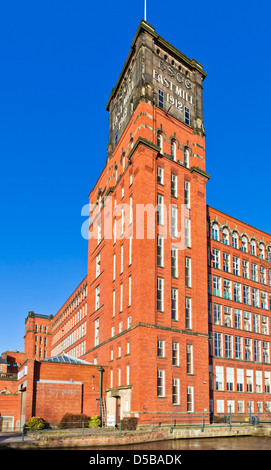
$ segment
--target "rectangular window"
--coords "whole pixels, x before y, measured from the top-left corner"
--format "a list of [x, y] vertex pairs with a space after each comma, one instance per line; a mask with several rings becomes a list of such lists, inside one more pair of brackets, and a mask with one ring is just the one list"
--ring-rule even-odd
[[159, 340], [157, 340], [157, 356], [160, 357], [165, 357], [165, 341]]
[[116, 275], [116, 255], [114, 252], [113, 257], [113, 281], [115, 281]]
[[164, 280], [161, 278], [157, 278], [157, 310], [159, 311], [163, 311], [163, 288]]
[[99, 309], [100, 307], [100, 285], [98, 285], [95, 290], [95, 310]]
[[129, 239], [129, 265], [133, 264], [132, 263], [132, 236], [130, 236]]
[[234, 391], [234, 368], [230, 367], [227, 367], [226, 370], [226, 377], [227, 387], [227, 391]]
[[164, 241], [162, 236], [160, 235], [158, 235], [157, 238], [157, 266], [159, 267], [163, 267], [164, 260], [163, 259], [163, 249]]
[[178, 276], [178, 249], [174, 247], [171, 247], [171, 276], [175, 278], [179, 277]]
[[214, 336], [215, 344], [214, 355], [217, 357], [221, 357], [222, 355], [222, 337], [221, 333], [215, 332]]
[[185, 180], [184, 185], [184, 201], [186, 208], [190, 209], [190, 182]]
[[242, 338], [240, 337], [235, 337], [235, 358], [238, 359], [242, 359]]
[[163, 225], [163, 196], [158, 194], [157, 197], [157, 224], [159, 225]]
[[178, 378], [173, 378], [172, 387], [172, 401], [173, 405], [178, 405], [180, 402], [180, 382]]
[[95, 320], [95, 345], [96, 347], [99, 343], [99, 318]]
[[232, 309], [230, 307], [226, 306], [224, 306], [224, 326], [231, 327], [232, 327]]
[[230, 255], [227, 253], [223, 253], [223, 268], [224, 272], [230, 272]]
[[163, 109], [164, 105], [164, 94], [163, 90], [159, 89], [158, 90], [158, 106]]
[[235, 328], [240, 329], [242, 328], [242, 311], [238, 309], [236, 309], [234, 310], [235, 324]]
[[241, 302], [241, 284], [234, 282], [234, 301], [237, 302]]
[[214, 304], [214, 323], [217, 325], [222, 325], [222, 306], [218, 304]]
[[172, 345], [172, 365], [177, 366], [179, 366], [179, 343], [175, 342], [173, 342]]
[[247, 392], [253, 392], [253, 371], [248, 369], [247, 368], [246, 374], [247, 388]]
[[260, 315], [256, 314], [253, 314], [253, 329], [254, 333], [260, 333]]
[[128, 280], [129, 284], [128, 297], [128, 306], [131, 306], [132, 292], [132, 280], [130, 275], [129, 277], [129, 282]]
[[233, 274], [236, 275], [240, 275], [240, 259], [237, 257], [233, 256]]
[[177, 175], [172, 173], [171, 176], [171, 196], [177, 198]]
[[245, 285], [243, 285], [243, 303], [248, 304], [246, 305], [250, 305], [250, 287]]
[[165, 371], [163, 370], [157, 370], [157, 396], [160, 397], [164, 397], [165, 395]]
[[99, 253], [96, 257], [96, 277], [98, 277], [99, 276], [101, 271], [100, 270], [100, 264], [101, 258], [101, 254]]
[[216, 366], [216, 390], [224, 390], [224, 370], [223, 366]]
[[251, 264], [251, 274], [252, 280], [257, 282], [258, 280], [258, 268], [256, 264], [252, 263]]
[[252, 357], [251, 343], [251, 339], [249, 338], [245, 338], [245, 360], [246, 360], [250, 361]]
[[177, 207], [175, 206], [171, 206], [171, 236], [173, 237], [177, 237]]
[[260, 341], [258, 340], [254, 340], [254, 361], [256, 362], [260, 362], [261, 357], [259, 356], [261, 356], [260, 351]]
[[112, 301], [113, 305], [113, 318], [115, 315], [115, 289], [113, 292], [113, 303]]
[[124, 311], [123, 310], [123, 284], [120, 284], [120, 312]]
[[213, 268], [220, 269], [220, 251], [216, 249], [213, 249], [212, 254], [213, 264]]
[[262, 393], [262, 371], [256, 370], [256, 393]]
[[187, 257], [185, 257], [185, 286], [187, 287], [191, 287], [191, 258]]
[[123, 262], [124, 252], [124, 248], [122, 244], [120, 248], [121, 250], [121, 254], [120, 252], [121, 257], [120, 270], [120, 274], [124, 273], [123, 272]]
[[251, 331], [251, 316], [250, 312], [248, 312], [244, 311], [244, 330], [247, 331]]
[[259, 291], [258, 289], [252, 288], [252, 303], [253, 307], [259, 307]]
[[184, 108], [184, 116], [185, 124], [190, 125], [190, 110], [186, 105]]
[[190, 249], [191, 245], [191, 222], [189, 218], [185, 217], [185, 245], [186, 249], [188, 246]]
[[214, 275], [213, 278], [213, 293], [216, 297], [217, 296], [221, 297], [221, 278]]
[[231, 335], [225, 334], [225, 357], [228, 358], [232, 358], [233, 356], [233, 349], [232, 345], [233, 341], [233, 337]]
[[186, 329], [192, 329], [192, 322], [191, 305], [191, 298], [186, 298], [185, 301], [185, 323]]
[[231, 281], [226, 279], [225, 278], [223, 282], [224, 288], [224, 298], [228, 300], [231, 300]]
[[130, 196], [130, 204], [129, 219], [129, 224], [132, 224], [133, 220], [133, 198], [134, 197]]
[[162, 184], [163, 186], [164, 182], [164, 170], [163, 168], [158, 166], [157, 169], [157, 182], [158, 184]]
[[244, 370], [242, 369], [237, 369], [237, 391], [242, 392], [244, 391]]
[[178, 289], [174, 288], [172, 288], [171, 291], [171, 316], [172, 320], [178, 321]]
[[97, 236], [98, 245], [101, 241], [101, 223], [102, 222], [98, 223], [98, 238]]
[[187, 372], [188, 374], [192, 374], [193, 372], [193, 346], [189, 344], [187, 344], [187, 352], [186, 350], [187, 358]]
[[187, 412], [193, 412], [194, 410], [194, 388], [192, 386], [188, 386], [187, 389]]
[[249, 279], [249, 262], [245, 260], [242, 261], [242, 266], [243, 276], [244, 278]]

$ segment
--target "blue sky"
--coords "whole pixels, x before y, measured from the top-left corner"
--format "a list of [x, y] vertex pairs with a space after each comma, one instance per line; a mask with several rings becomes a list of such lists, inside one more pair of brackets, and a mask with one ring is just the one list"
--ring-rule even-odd
[[[23, 350], [24, 320], [30, 310], [43, 314], [55, 314], [87, 272], [87, 241], [81, 237], [81, 210], [105, 163], [108, 140], [108, 114], [105, 108], [109, 96], [122, 68], [138, 25], [144, 14], [144, 1], [93, 2], [85, 0], [14, 1], [2, 3], [0, 10], [0, 153], [1, 175], [0, 286], [0, 353], [8, 349]], [[270, 1], [239, 1], [217, 2], [209, 0], [191, 2], [147, 0], [147, 21], [154, 26], [157, 32], [189, 57], [198, 60], [208, 74], [204, 84], [204, 123], [206, 131], [206, 169], [212, 176], [207, 188], [207, 203], [271, 234], [269, 176], [271, 171], [269, 138], [271, 121], [270, 65]]]

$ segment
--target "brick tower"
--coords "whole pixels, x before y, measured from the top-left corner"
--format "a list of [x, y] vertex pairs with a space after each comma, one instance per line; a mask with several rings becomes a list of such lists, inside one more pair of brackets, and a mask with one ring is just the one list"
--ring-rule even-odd
[[205, 145], [202, 106], [202, 83], [206, 75], [199, 63], [188, 58], [156, 33], [148, 23], [141, 21], [122, 71], [108, 101], [109, 121], [109, 140], [106, 165], [90, 195], [90, 222], [88, 268], [88, 314], [86, 360], [109, 366], [109, 385], [106, 393], [107, 413], [116, 420], [130, 414], [138, 416], [142, 422], [149, 413], [195, 413], [209, 410], [207, 257], [206, 186], [209, 176], [205, 171]]

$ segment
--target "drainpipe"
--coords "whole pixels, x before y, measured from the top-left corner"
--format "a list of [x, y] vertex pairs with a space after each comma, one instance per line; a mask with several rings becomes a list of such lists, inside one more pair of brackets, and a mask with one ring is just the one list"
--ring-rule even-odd
[[98, 369], [100, 373], [100, 416], [101, 424], [103, 424], [102, 421], [102, 377], [103, 369], [100, 365]]

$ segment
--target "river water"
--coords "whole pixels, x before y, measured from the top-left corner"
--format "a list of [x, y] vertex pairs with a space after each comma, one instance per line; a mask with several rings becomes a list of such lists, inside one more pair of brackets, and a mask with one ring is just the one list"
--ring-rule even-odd
[[192, 451], [199, 450], [221, 450], [225, 451], [228, 450], [232, 451], [246, 450], [252, 451], [259, 450], [271, 450], [271, 437], [240, 436], [240, 437], [210, 438], [170, 440], [168, 441], [136, 444], [134, 444], [123, 446], [91, 447], [87, 450], [95, 451], [93, 450], [108, 451], [114, 450], [123, 451], [145, 450], [148, 451], [173, 451], [188, 450]]

